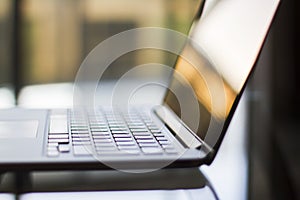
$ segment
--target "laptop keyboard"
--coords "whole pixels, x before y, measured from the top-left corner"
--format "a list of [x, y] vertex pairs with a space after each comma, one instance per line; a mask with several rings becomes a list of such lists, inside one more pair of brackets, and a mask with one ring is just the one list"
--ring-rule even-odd
[[47, 149], [47, 156], [52, 157], [57, 157], [63, 154], [73, 153], [76, 156], [82, 156], [94, 154], [101, 156], [126, 155], [153, 155], [174, 154], [178, 154], [178, 149], [174, 143], [163, 128], [156, 125], [146, 113], [134, 110], [127, 113], [116, 111], [102, 109], [95, 112], [76, 112], [69, 110], [65, 112], [51, 112], [50, 116]]

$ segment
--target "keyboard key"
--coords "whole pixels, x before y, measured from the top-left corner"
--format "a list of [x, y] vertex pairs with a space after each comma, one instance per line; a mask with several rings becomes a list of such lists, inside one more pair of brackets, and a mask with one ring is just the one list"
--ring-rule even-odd
[[129, 134], [113, 134], [113, 137], [116, 138], [131, 138], [131, 135]]
[[74, 146], [80, 146], [87, 145], [91, 145], [91, 141], [73, 141], [72, 144]]
[[88, 129], [88, 126], [85, 124], [75, 124], [73, 125], [72, 123], [71, 128], [71, 130], [79, 130], [84, 129], [84, 130]]
[[100, 123], [102, 124], [100, 124], [96, 123], [98, 124], [92, 123], [90, 123], [90, 127], [93, 128], [106, 129], [109, 127], [105, 124]]
[[86, 141], [90, 141], [90, 138], [88, 137], [79, 138], [75, 137], [76, 138], [72, 138], [73, 143], [75, 141], [81, 141], [85, 142]]
[[152, 147], [159, 148], [159, 145], [156, 143], [139, 143], [138, 145], [141, 147]]
[[79, 156], [90, 155], [92, 154], [92, 146], [88, 145], [84, 145], [86, 146], [73, 146], [73, 151], [75, 156]]
[[75, 134], [73, 134], [75, 133], [71, 134], [72, 138], [89, 138], [90, 137], [89, 133]]
[[93, 132], [107, 132], [108, 130], [108, 128], [96, 128], [92, 127], [91, 130]]
[[134, 128], [136, 126], [144, 127], [145, 129], [145, 127], [144, 123], [140, 122], [133, 123], [129, 121], [127, 124], [130, 129], [131, 127]]
[[71, 132], [89, 132], [89, 129], [84, 127], [78, 128], [80, 127], [73, 128], [72, 126], [71, 128]]
[[143, 125], [129, 125], [127, 126], [131, 129], [146, 129], [146, 126], [142, 124]]
[[69, 133], [48, 133], [48, 135], [62, 135], [67, 134]]
[[48, 139], [48, 143], [56, 143], [60, 144], [65, 143], [69, 143], [69, 139], [63, 139], [65, 138], [61, 139]]
[[59, 156], [59, 152], [57, 148], [49, 148], [48, 146], [47, 151], [47, 156], [50, 157], [58, 157]]
[[139, 150], [139, 147], [135, 145], [131, 145], [127, 146], [121, 145], [123, 146], [118, 146], [118, 149], [122, 150], [131, 149], [135, 149]]
[[83, 121], [75, 121], [71, 119], [71, 123], [70, 121], [71, 126], [87, 126], [87, 124], [85, 120]]
[[47, 150], [50, 151], [57, 151], [58, 150], [58, 146], [49, 146], [48, 144]]
[[65, 114], [58, 114], [56, 115], [50, 115], [49, 134], [50, 133], [68, 133], [68, 126], [67, 115]]
[[142, 120], [139, 118], [130, 118], [128, 119], [127, 120], [127, 124], [132, 124], [130, 125], [137, 124], [144, 124]]
[[147, 126], [153, 126], [154, 124], [152, 120], [144, 120], [144, 121]]
[[159, 141], [168, 141], [168, 139], [163, 135], [159, 136], [158, 136], [155, 138]]
[[115, 143], [119, 146], [134, 146], [137, 144], [133, 141], [118, 141]]
[[171, 144], [163, 144], [161, 145], [163, 149], [174, 149], [174, 146]]
[[161, 141], [157, 141], [162, 145], [167, 145], [171, 144], [171, 142], [167, 140], [163, 140]]
[[118, 149], [113, 143], [112, 145], [108, 145], [104, 146], [106, 145], [101, 146], [99, 145], [95, 146], [95, 149], [98, 151], [118, 151]]
[[112, 139], [108, 138], [109, 139], [106, 138], [104, 139], [94, 139], [94, 143], [111, 143], [114, 141]]
[[148, 128], [153, 131], [160, 131], [160, 129], [155, 125], [149, 125]]
[[107, 119], [107, 120], [109, 127], [114, 127], [125, 126], [125, 125], [122, 120], [113, 120]]
[[95, 136], [106, 136], [104, 135], [109, 136], [112, 135], [108, 132], [92, 132], [92, 135]]
[[87, 130], [72, 130], [71, 133], [74, 134], [89, 134], [89, 131]]
[[70, 151], [70, 146], [65, 144], [60, 144], [58, 147], [59, 152], [64, 153], [66, 153]]
[[112, 130], [127, 130], [127, 127], [124, 125], [120, 125], [122, 124], [118, 125], [117, 124], [115, 125], [109, 125], [109, 128]]
[[135, 132], [131, 134], [135, 135], [133, 136], [151, 136], [152, 138], [152, 134], [149, 132]]
[[48, 147], [56, 147], [57, 148], [58, 147], [58, 143], [54, 143], [56, 142], [52, 143], [48, 143]]
[[126, 142], [133, 141], [133, 139], [131, 138], [114, 138], [116, 142], [120, 142], [125, 141]]
[[134, 135], [135, 139], [146, 140], [154, 140], [152, 135]]
[[163, 136], [164, 134], [162, 132], [158, 132], [154, 133], [152, 132], [155, 137]]
[[116, 147], [114, 143], [94, 143], [95, 147], [111, 147], [115, 148]]
[[50, 139], [68, 139], [69, 137], [69, 135], [67, 134], [51, 134], [47, 137]]
[[130, 129], [131, 132], [147, 132], [149, 130], [145, 129]]
[[52, 157], [58, 157], [59, 156], [59, 152], [57, 150], [55, 151], [49, 151], [47, 152], [47, 156]]
[[94, 140], [101, 139], [111, 139], [111, 136], [109, 135], [94, 135], [92, 136]]
[[142, 139], [137, 139], [137, 141], [136, 139], [137, 143], [142, 144], [143, 143], [152, 144], [156, 144], [156, 141], [154, 139], [150, 140], [146, 139], [148, 140]]
[[127, 134], [130, 133], [126, 130], [112, 130], [111, 132], [114, 134]]

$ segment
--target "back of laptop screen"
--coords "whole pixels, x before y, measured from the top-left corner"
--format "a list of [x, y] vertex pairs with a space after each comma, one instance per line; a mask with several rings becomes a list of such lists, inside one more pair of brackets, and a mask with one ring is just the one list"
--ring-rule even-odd
[[223, 130], [224, 124], [231, 114], [233, 110], [232, 108], [236, 99], [241, 92], [249, 76], [256, 61], [261, 48], [278, 5], [279, 0], [267, 0], [263, 1], [257, 0], [248, 1], [232, 0], [227, 1], [220, 1], [206, 13], [204, 18], [194, 22], [193, 27], [190, 33], [190, 37], [185, 46], [175, 65], [175, 70], [167, 93], [165, 97], [164, 102], [184, 123], [190, 129], [209, 145], [214, 147]]

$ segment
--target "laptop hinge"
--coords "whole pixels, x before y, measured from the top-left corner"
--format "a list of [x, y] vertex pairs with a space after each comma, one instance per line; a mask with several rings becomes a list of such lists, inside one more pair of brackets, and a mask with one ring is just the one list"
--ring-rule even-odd
[[202, 144], [202, 143], [190, 130], [185, 127], [169, 109], [163, 106], [158, 106], [154, 108], [154, 112], [165, 124], [169, 128], [170, 128], [175, 136], [176, 137], [182, 141], [187, 147], [192, 148], [200, 148]]

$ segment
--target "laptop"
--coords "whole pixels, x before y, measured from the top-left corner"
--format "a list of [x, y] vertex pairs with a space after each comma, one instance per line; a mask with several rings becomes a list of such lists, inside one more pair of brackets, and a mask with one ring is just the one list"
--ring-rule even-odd
[[182, 49], [173, 68], [165, 96], [160, 105], [152, 106], [137, 106], [131, 105], [130, 108], [104, 106], [88, 107], [82, 107], [74, 109], [9, 109], [0, 111], [0, 169], [5, 170], [20, 170], [93, 169], [150, 170], [171, 167], [193, 167], [211, 163], [216, 155], [249, 77], [253, 73], [254, 67], [278, 6], [280, 0], [251, 1], [230, 0], [214, 2], [213, 6], [209, 8], [201, 18], [202, 5], [189, 31], [189, 36]]

